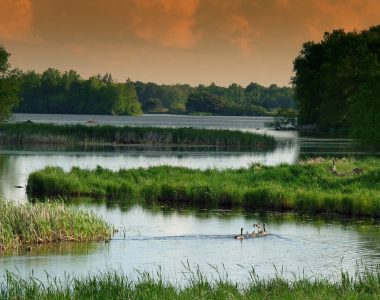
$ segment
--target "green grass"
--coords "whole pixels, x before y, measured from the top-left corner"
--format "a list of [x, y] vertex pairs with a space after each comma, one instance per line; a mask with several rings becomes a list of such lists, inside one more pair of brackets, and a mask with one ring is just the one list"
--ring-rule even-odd
[[190, 274], [185, 285], [181, 286], [172, 284], [162, 279], [163, 275], [154, 276], [146, 272], [140, 273], [137, 279], [130, 279], [124, 275], [117, 272], [108, 271], [97, 275], [91, 275], [84, 277], [68, 278], [61, 280], [49, 276], [46, 284], [35, 278], [24, 279], [8, 272], [0, 286], [0, 299], [192, 299], [319, 299], [378, 299], [380, 295], [380, 272], [376, 270], [368, 270], [351, 277], [346, 273], [342, 272], [339, 280], [332, 282], [325, 278], [310, 279], [305, 277], [297, 277], [290, 281], [278, 276], [272, 279], [261, 279], [252, 271], [249, 275], [249, 282], [245, 284], [240, 284], [224, 278], [213, 280], [208, 279], [198, 270]]
[[[162, 166], [145, 169], [120, 170], [115, 172], [99, 167], [94, 170], [86, 170], [74, 168], [69, 172], [64, 172], [61, 168], [49, 167], [31, 174], [28, 179], [27, 192], [30, 197], [63, 196], [88, 196], [102, 198], [115, 198], [127, 201], [157, 202], [170, 204], [177, 203], [185, 203], [189, 205], [222, 206], [241, 206], [256, 209], [267, 209], [280, 211], [291, 210], [302, 212], [325, 213], [335, 213], [347, 215], [380, 216], [380, 159], [376, 158], [356, 159], [341, 159], [337, 161], [337, 170], [347, 176], [337, 176], [330, 172], [331, 160], [315, 160], [305, 161], [295, 165], [282, 165], [275, 167], [269, 167], [254, 165], [247, 169], [229, 170], [217, 170], [211, 169], [203, 171], [177, 167]], [[351, 170], [356, 167], [363, 167], [364, 173], [357, 175], [352, 174]]]
[[88, 241], [109, 239], [111, 232], [110, 226], [105, 221], [91, 213], [82, 211], [64, 206], [63, 203], [50, 203], [50, 202], [31, 204], [32, 203], [20, 204], [16, 204], [0, 199], [0, 251], [16, 248], [20, 246], [30, 246], [38, 244], [50, 242], [73, 241]]
[[86, 126], [88, 125], [60, 125], [29, 123], [17, 123], [13, 124], [0, 124], [0, 142], [4, 144], [70, 144], [93, 145], [99, 144], [130, 145], [142, 144], [147, 145], [200, 145], [230, 147], [248, 147], [260, 150], [273, 150], [278, 142], [274, 138], [270, 136], [238, 131], [186, 128], [166, 128], [144, 127], [119, 127], [104, 125]]

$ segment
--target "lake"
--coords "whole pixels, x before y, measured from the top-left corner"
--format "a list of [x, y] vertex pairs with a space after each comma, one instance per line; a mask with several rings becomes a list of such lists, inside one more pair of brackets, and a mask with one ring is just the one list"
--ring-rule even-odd
[[[216, 275], [212, 267], [225, 268], [231, 279], [242, 281], [248, 280], [248, 269], [253, 267], [258, 275], [274, 277], [275, 267], [283, 268], [286, 276], [305, 273], [309, 276], [329, 276], [333, 279], [341, 269], [354, 272], [358, 262], [372, 267], [380, 263], [380, 226], [377, 220], [360, 220], [352, 221], [341, 219], [335, 220], [288, 214], [211, 210], [198, 210], [187, 208], [124, 206], [105, 202], [97, 203], [87, 200], [73, 204], [102, 216], [119, 230], [110, 243], [61, 244], [41, 246], [29, 252], [9, 253], [0, 257], [1, 273], [6, 269], [15, 271], [26, 277], [30, 272], [39, 277], [44, 277], [45, 271], [61, 276], [65, 274], [83, 274], [101, 271], [108, 268], [119, 269], [130, 274], [136, 274], [135, 269], [156, 271], [160, 266], [168, 279], [181, 281], [186, 268], [182, 264], [199, 265], [208, 276]], [[0, 196], [6, 199], [22, 202], [28, 201], [25, 192], [26, 181], [29, 173], [49, 165], [56, 165], [68, 170], [72, 167], [94, 168], [98, 165], [111, 169], [146, 167], [166, 164], [194, 168], [243, 168], [255, 163], [268, 165], [291, 164], [306, 156], [366, 155], [366, 151], [355, 146], [350, 139], [325, 139], [299, 135], [293, 131], [278, 132], [264, 127], [272, 118], [262, 117], [229, 117], [150, 115], [139, 117], [118, 116], [40, 115], [16, 114], [15, 121], [47, 122], [64, 124], [73, 123], [84, 123], [91, 118], [99, 124], [141, 126], [219, 128], [249, 131], [272, 135], [279, 139], [290, 140], [288, 144], [269, 152], [247, 151], [234, 151], [230, 149], [152, 147], [126, 147], [68, 148], [49, 145], [37, 147], [15, 147], [0, 145]], [[232, 238], [243, 226], [245, 231], [253, 231], [252, 223], [267, 222], [270, 235], [264, 238], [239, 241]]]

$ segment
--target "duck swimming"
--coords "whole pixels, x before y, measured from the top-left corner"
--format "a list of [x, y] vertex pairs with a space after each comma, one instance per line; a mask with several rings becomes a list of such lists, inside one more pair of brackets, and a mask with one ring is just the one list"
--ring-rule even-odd
[[233, 237], [236, 239], [244, 239], [245, 238], [243, 234], [243, 228], [241, 228], [241, 232], [240, 235], [237, 235]]

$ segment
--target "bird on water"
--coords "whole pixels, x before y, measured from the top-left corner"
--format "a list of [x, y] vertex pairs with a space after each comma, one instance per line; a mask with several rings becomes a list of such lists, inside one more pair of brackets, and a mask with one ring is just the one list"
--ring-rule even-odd
[[241, 228], [241, 232], [240, 235], [237, 235], [233, 238], [238, 239], [244, 239], [243, 232], [243, 228]]

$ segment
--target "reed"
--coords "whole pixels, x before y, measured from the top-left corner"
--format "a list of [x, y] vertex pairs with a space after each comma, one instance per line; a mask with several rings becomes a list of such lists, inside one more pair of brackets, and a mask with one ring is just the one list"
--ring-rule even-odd
[[273, 150], [277, 143], [275, 139], [270, 136], [238, 131], [188, 128], [167, 128], [145, 127], [120, 127], [104, 125], [93, 125], [89, 126], [85, 125], [61, 125], [30, 123], [26, 123], [0, 124], [0, 142], [4, 144], [70, 144], [93, 145], [105, 144], [120, 145], [134, 145], [138, 144], [151, 145], [201, 145], [227, 147], [247, 147], [259, 150]]
[[251, 270], [248, 276], [248, 283], [244, 284], [234, 282], [226, 278], [220, 277], [215, 280], [208, 279], [198, 268], [188, 276], [184, 285], [178, 285], [165, 281], [161, 272], [156, 275], [145, 272], [139, 272], [137, 279], [131, 279], [119, 272], [109, 271], [84, 277], [58, 279], [48, 275], [47, 282], [43, 282], [36, 278], [23, 279], [19, 276], [8, 272], [0, 285], [0, 299], [378, 299], [380, 295], [380, 273], [378, 269], [364, 271], [351, 276], [341, 271], [341, 276], [335, 282], [322, 277], [313, 279], [302, 276], [297, 276], [292, 280], [288, 280], [279, 275], [269, 279], [261, 279]]
[[[256, 209], [265, 209], [282, 211], [291, 210], [302, 212], [323, 213], [335, 213], [347, 215], [380, 216], [380, 158], [371, 157], [362, 159], [344, 159], [337, 160], [337, 168], [341, 174], [334, 174], [330, 171], [331, 161], [327, 159], [304, 161], [294, 165], [283, 165], [272, 167], [254, 165], [247, 169], [229, 170], [221, 170], [211, 169], [203, 171], [185, 168], [164, 166], [145, 169], [137, 169], [112, 171], [98, 167], [94, 170], [88, 170], [73, 168], [68, 173], [57, 167], [49, 167], [31, 174], [28, 179], [27, 192], [30, 197], [63, 196], [88, 196], [102, 198], [114, 198], [130, 201], [157, 202], [170, 204], [177, 203], [185, 203], [189, 205], [216, 206], [240, 206]], [[364, 171], [358, 175], [351, 171], [355, 168], [360, 168]]]
[[85, 241], [104, 240], [109, 239], [111, 232], [110, 226], [103, 220], [90, 212], [85, 212], [71, 207], [67, 207], [62, 203], [55, 202], [16, 204], [0, 199], [0, 251], [19, 247], [20, 246], [30, 246], [38, 244], [50, 242], [73, 241]]

